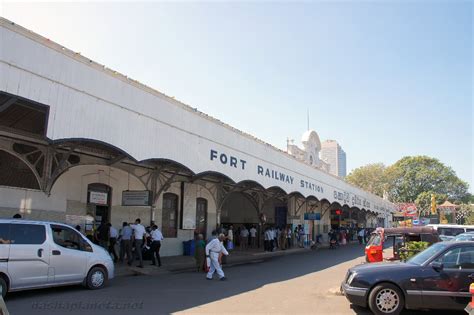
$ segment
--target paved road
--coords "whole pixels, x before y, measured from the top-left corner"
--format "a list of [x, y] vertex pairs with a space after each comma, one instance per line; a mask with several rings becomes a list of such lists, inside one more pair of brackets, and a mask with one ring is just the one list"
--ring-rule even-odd
[[[167, 314], [171, 313], [194, 314], [293, 314], [354, 314], [365, 315], [370, 313], [363, 309], [352, 309], [346, 299], [331, 292], [337, 289], [345, 274], [348, 267], [363, 261], [361, 255], [363, 249], [356, 244], [336, 250], [323, 250], [276, 258], [265, 262], [248, 265], [243, 265], [225, 269], [228, 281], [205, 281], [204, 275], [190, 272], [158, 275], [153, 277], [141, 276], [134, 276], [117, 278], [106, 288], [96, 291], [85, 290], [81, 286], [13, 293], [7, 297], [7, 305], [11, 314], [95, 314]], [[420, 315], [435, 314], [434, 312], [404, 312], [405, 315]], [[437, 312], [444, 315], [448, 312]], [[462, 311], [454, 314], [464, 314]]]

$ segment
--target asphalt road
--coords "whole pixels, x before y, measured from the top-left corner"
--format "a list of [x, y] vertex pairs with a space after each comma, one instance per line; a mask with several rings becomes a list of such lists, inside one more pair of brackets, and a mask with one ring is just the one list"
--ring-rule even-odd
[[[195, 314], [330, 314], [371, 314], [367, 310], [358, 308], [353, 309], [345, 297], [335, 294], [349, 267], [363, 261], [361, 248], [357, 244], [335, 250], [325, 249], [275, 258], [265, 262], [224, 268], [229, 281], [207, 281], [204, 274], [190, 272], [165, 274], [157, 276], [133, 276], [116, 278], [103, 290], [90, 291], [78, 286], [11, 293], [7, 298], [6, 303], [11, 314], [101, 314], [167, 314], [172, 313]], [[404, 312], [405, 315], [449, 314], [444, 312]], [[465, 314], [463, 311], [452, 314]]]

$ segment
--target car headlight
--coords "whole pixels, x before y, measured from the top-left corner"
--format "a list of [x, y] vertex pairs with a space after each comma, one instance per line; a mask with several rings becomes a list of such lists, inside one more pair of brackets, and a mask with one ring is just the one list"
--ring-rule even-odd
[[347, 284], [350, 285], [351, 285], [351, 283], [355, 277], [356, 275], [356, 274], [354, 271], [349, 277], [347, 280]]

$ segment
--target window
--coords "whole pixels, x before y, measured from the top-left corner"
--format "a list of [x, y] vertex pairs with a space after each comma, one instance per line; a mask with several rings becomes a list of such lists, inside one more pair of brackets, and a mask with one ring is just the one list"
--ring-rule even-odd
[[2, 223], [4, 224], [0, 224], [0, 245], [3, 244], [10, 244], [10, 238], [9, 234], [10, 230], [10, 225], [8, 224]]
[[10, 224], [10, 238], [11, 244], [19, 245], [34, 244], [43, 244], [46, 238], [45, 228], [43, 225], [27, 224]]
[[165, 238], [177, 238], [177, 225], [178, 221], [177, 217], [178, 213], [178, 195], [170, 193], [165, 193], [163, 196], [163, 201], [162, 224], [162, 233]]
[[79, 234], [79, 233], [70, 228], [62, 226], [56, 225], [51, 225], [53, 238], [54, 242], [59, 245], [66, 248], [77, 250], [89, 251], [92, 252], [92, 248]]
[[465, 246], [463, 247], [456, 248], [449, 251], [437, 259], [435, 260], [438, 262], [443, 263], [445, 269], [474, 269], [474, 246]]
[[442, 227], [438, 228], [438, 234], [441, 235], [452, 236], [456, 236], [460, 234], [465, 232], [463, 228], [458, 228], [444, 227], [440, 228]]

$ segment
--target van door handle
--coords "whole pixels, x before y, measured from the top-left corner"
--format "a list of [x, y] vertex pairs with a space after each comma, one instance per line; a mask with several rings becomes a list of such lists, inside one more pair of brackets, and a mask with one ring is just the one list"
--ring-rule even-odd
[[61, 252], [58, 250], [53, 250], [52, 253], [52, 255], [61, 255]]
[[42, 257], [43, 249], [38, 249], [37, 253], [38, 257]]

